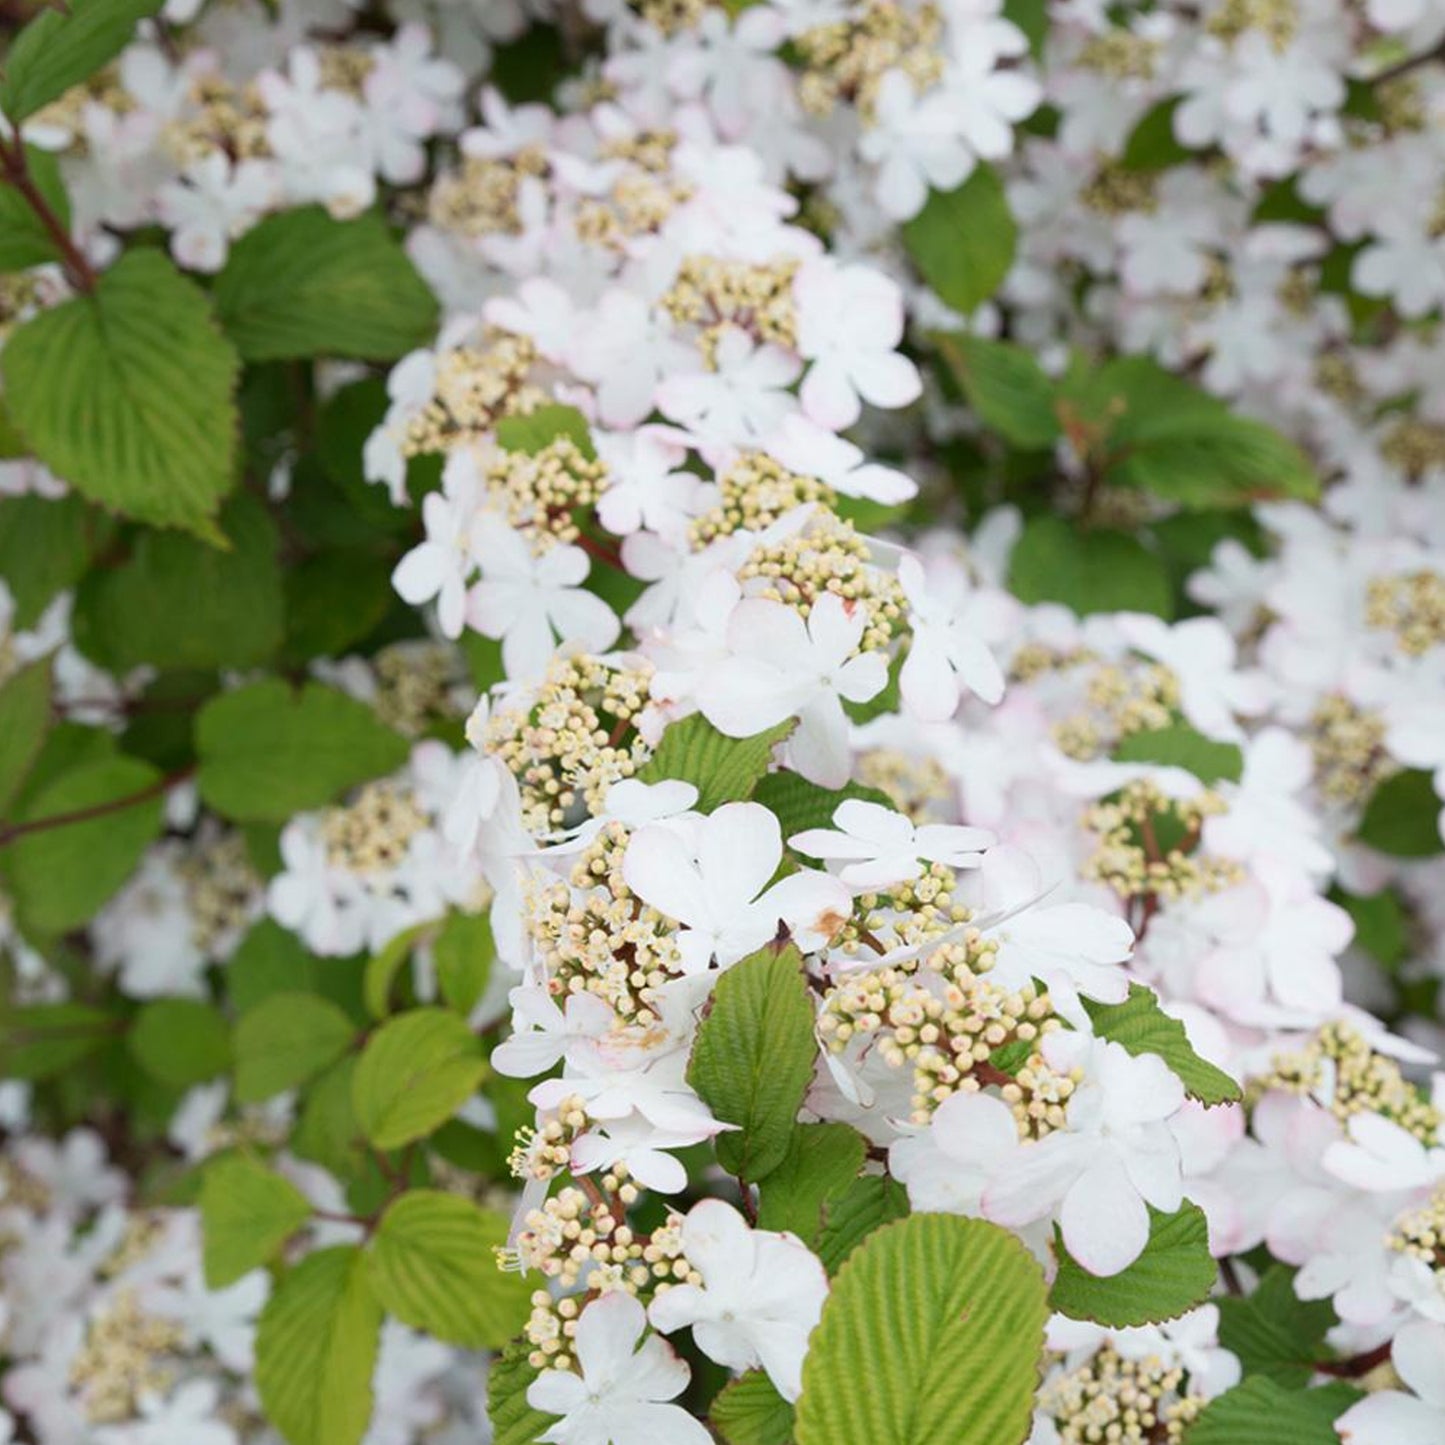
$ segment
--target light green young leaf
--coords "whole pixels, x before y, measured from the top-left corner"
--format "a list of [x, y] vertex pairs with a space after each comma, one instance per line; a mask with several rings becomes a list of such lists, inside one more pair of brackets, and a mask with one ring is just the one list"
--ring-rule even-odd
[[1135, 1262], [1116, 1275], [1101, 1278], [1088, 1272], [1069, 1255], [1059, 1238], [1054, 1249], [1060, 1266], [1049, 1298], [1054, 1309], [1072, 1318], [1088, 1320], [1115, 1328], [1131, 1327], [1176, 1318], [1207, 1300], [1217, 1278], [1217, 1268], [1209, 1250], [1207, 1224], [1202, 1211], [1187, 1199], [1179, 1210], [1166, 1216], [1150, 1208], [1150, 1238], [1144, 1251]]
[[[95, 291], [38, 314], [13, 332], [0, 359], [11, 418], [41, 460], [79, 492], [105, 506], [154, 525], [183, 527], [213, 542], [222, 540], [214, 518], [221, 498], [234, 484], [238, 420], [233, 394], [238, 367], [237, 355], [216, 327], [206, 295], [157, 250], [128, 250], [101, 278]], [[104, 9], [108, 0], [94, 0], [93, 8]]]
[[1211, 1401], [1183, 1437], [1186, 1445], [1291, 1445], [1341, 1445], [1333, 1422], [1362, 1397], [1359, 1391], [1341, 1381], [1313, 1389], [1290, 1389], [1262, 1374], [1245, 1380]]
[[353, 1106], [362, 1132], [378, 1149], [391, 1150], [429, 1134], [457, 1112], [474, 1091], [487, 1071], [479, 1042], [459, 1016], [440, 1008], [423, 1008], [404, 1013], [382, 1026], [363, 1050], [353, 1081]]
[[207, 1286], [213, 1290], [227, 1287], [249, 1272], [270, 1263], [285, 1242], [311, 1217], [311, 1203], [289, 1180], [245, 1155], [230, 1153], [216, 1159], [205, 1166], [200, 1198], [203, 1239], [203, 1265]]
[[368, 1012], [374, 1019], [383, 1020], [391, 1012], [390, 995], [397, 976], [410, 961], [419, 941], [428, 928], [428, 924], [419, 924], [398, 933], [367, 960], [363, 977], [363, 999]]
[[536, 455], [560, 437], [567, 437], [588, 460], [596, 460], [596, 454], [587, 420], [577, 408], [563, 405], [545, 405], [528, 414], [500, 419], [496, 428], [496, 441], [505, 450]]
[[232, 1038], [236, 1062], [235, 1091], [238, 1102], [258, 1102], [307, 1081], [336, 1061], [350, 1046], [357, 1032], [353, 1023], [338, 1006], [314, 994], [293, 992], [272, 993], [240, 1018]]
[[507, 1242], [508, 1219], [455, 1195], [420, 1189], [403, 1195], [386, 1212], [370, 1245], [373, 1289], [384, 1308], [405, 1323], [451, 1343], [474, 1349], [499, 1349], [526, 1322], [533, 1285], [521, 1275], [500, 1270], [494, 1252]]
[[1009, 586], [1024, 603], [1059, 602], [1082, 616], [1100, 612], [1127, 610], [1149, 612], [1168, 618], [1173, 611], [1173, 591], [1163, 559], [1130, 534], [1106, 529], [1085, 530], [1053, 514], [1041, 514], [1029, 520], [1010, 558]]
[[436, 300], [380, 216], [371, 213], [346, 222], [334, 219], [319, 205], [283, 211], [269, 217], [236, 241], [214, 288], [221, 323], [244, 359], [251, 361], [327, 356], [392, 361], [430, 340], [436, 328]]
[[1011, 268], [1017, 243], [1017, 229], [1000, 179], [989, 166], [980, 164], [960, 187], [950, 192], [931, 191], [923, 210], [901, 228], [904, 244], [928, 283], [947, 305], [965, 316], [996, 292]]
[[315, 1252], [282, 1277], [260, 1317], [256, 1346], [256, 1382], [266, 1414], [291, 1445], [357, 1445], [366, 1431], [373, 1410], [372, 1381], [383, 1315], [370, 1287], [366, 1259], [355, 1246], [338, 1246]]
[[169, 998], [154, 1000], [143, 1007], [134, 1022], [128, 1039], [130, 1051], [145, 1071], [160, 1082], [176, 1088], [187, 1088], [214, 1078], [226, 1071], [231, 1061], [230, 1031], [223, 1016], [213, 1006], [199, 999]]
[[842, 1192], [824, 1202], [816, 1250], [830, 1276], [834, 1276], [856, 1248], [879, 1228], [909, 1215], [910, 1207], [905, 1187], [885, 1174], [858, 1177]]
[[444, 921], [433, 946], [433, 955], [440, 991], [447, 1004], [464, 1017], [470, 1014], [486, 989], [496, 952], [488, 913], [469, 913], [453, 910]]
[[794, 1409], [778, 1392], [766, 1374], [760, 1370], [750, 1370], [728, 1384], [713, 1400], [709, 1413], [709, 1423], [727, 1445], [789, 1445], [793, 1434]]
[[32, 628], [59, 593], [75, 586], [99, 550], [108, 546], [116, 523], [74, 493], [55, 500], [36, 494], [0, 498], [0, 571], [15, 600], [16, 610], [11, 626], [22, 630]]
[[1131, 733], [1123, 738], [1114, 753], [1115, 759], [1122, 762], [1137, 762], [1182, 767], [1207, 785], [1223, 780], [1237, 782], [1243, 773], [1243, 754], [1236, 744], [1211, 740], [1185, 724], [1176, 724], [1164, 728]]
[[814, 1012], [797, 949], [790, 945], [778, 954], [768, 945], [722, 973], [695, 1039], [687, 1072], [688, 1081], [718, 1119], [739, 1126], [737, 1131], [720, 1134], [716, 1141], [718, 1160], [731, 1173], [753, 1182], [766, 1178], [787, 1156], [797, 1116], [814, 1071], [817, 1049], [814, 1034]]
[[557, 1417], [534, 1409], [527, 1403], [526, 1392], [539, 1373], [527, 1359], [531, 1346], [523, 1339], [511, 1345], [489, 1368], [487, 1384], [487, 1416], [493, 1430], [493, 1445], [534, 1445], [557, 1421]]
[[669, 725], [653, 757], [638, 771], [639, 780], [649, 783], [675, 778], [692, 782], [699, 792], [697, 810], [708, 813], [725, 803], [747, 799], [768, 768], [774, 747], [791, 733], [795, 725], [792, 719], [744, 740], [726, 737], [697, 713]]
[[918, 1214], [880, 1229], [859, 1247], [835, 1279], [803, 1364], [803, 1390], [796, 1407], [796, 1445], [994, 1445], [1023, 1440], [1028, 1432], [1048, 1310], [1041, 1267], [1014, 1235], [983, 1221], [942, 1214]]
[[1119, 1004], [1104, 1004], [1085, 999], [1084, 1004], [1098, 1036], [1120, 1044], [1132, 1055], [1156, 1054], [1179, 1077], [1190, 1097], [1208, 1106], [1238, 1101], [1243, 1097], [1239, 1085], [1226, 1072], [1199, 1056], [1190, 1044], [1183, 1024], [1162, 1010], [1157, 996], [1145, 985], [1131, 984], [1127, 998]]
[[234, 1009], [244, 1014], [275, 993], [312, 992], [321, 963], [310, 955], [298, 937], [267, 916], [257, 921], [242, 939], [225, 970], [225, 986]]
[[203, 798], [213, 809], [234, 820], [284, 822], [296, 813], [325, 804], [346, 788], [396, 770], [406, 760], [407, 743], [363, 704], [333, 689], [309, 682], [298, 693], [274, 677], [218, 696], [203, 708], [197, 720], [196, 743], [200, 758], [198, 785]]
[[344, 1180], [353, 1176], [366, 1158], [364, 1145], [352, 1104], [352, 1095], [356, 1058], [348, 1055], [330, 1067], [309, 1086], [290, 1143], [291, 1150], [299, 1157], [313, 1161]]

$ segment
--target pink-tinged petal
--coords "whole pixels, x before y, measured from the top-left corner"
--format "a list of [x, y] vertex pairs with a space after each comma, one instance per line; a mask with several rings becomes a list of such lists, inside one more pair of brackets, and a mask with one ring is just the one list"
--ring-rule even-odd
[[992, 706], [1002, 699], [1005, 689], [1005, 681], [1001, 668], [990, 650], [981, 639], [955, 626], [950, 644], [951, 660], [962, 682], [984, 702]]
[[945, 1154], [963, 1163], [974, 1164], [989, 1172], [1006, 1164], [1022, 1148], [1014, 1115], [1001, 1100], [982, 1093], [956, 1093], [944, 1102], [933, 1115], [932, 1128], [937, 1146]]
[[659, 1193], [672, 1194], [679, 1193], [687, 1186], [688, 1178], [685, 1166], [673, 1156], [659, 1149], [635, 1148], [627, 1152], [626, 1161], [630, 1174], [642, 1185]]
[[1436, 1445], [1445, 1440], [1445, 1412], [1425, 1402], [1396, 1391], [1382, 1391], [1366, 1398], [1348, 1409], [1335, 1422], [1342, 1445]]
[[1040, 1142], [1020, 1148], [1007, 1173], [989, 1183], [983, 1194], [981, 1204], [984, 1217], [994, 1222], [1015, 1227], [1030, 1223], [1047, 1215], [1086, 1169], [1095, 1154], [1096, 1147], [1093, 1141], [1060, 1131], [1050, 1135]]
[[1107, 1277], [1118, 1273], [1138, 1258], [1148, 1243], [1149, 1217], [1145, 1202], [1114, 1159], [1096, 1164], [1067, 1192], [1060, 1214], [1060, 1226], [1070, 1254], [1085, 1269], [1096, 1276]]
[[799, 396], [804, 412], [810, 420], [831, 431], [839, 431], [853, 425], [861, 414], [859, 399], [844, 367], [830, 357], [814, 361], [803, 382]]
[[550, 588], [563, 587], [569, 588], [576, 587], [585, 581], [590, 571], [590, 561], [584, 549], [568, 544], [560, 544], [553, 547], [535, 561], [535, 575], [539, 583]]

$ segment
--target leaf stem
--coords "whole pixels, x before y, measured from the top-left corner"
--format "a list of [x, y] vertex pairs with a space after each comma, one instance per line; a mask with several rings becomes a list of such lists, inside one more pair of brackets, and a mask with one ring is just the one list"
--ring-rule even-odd
[[17, 190], [35, 214], [60, 253], [62, 268], [73, 289], [84, 294], [93, 294], [98, 280], [97, 273], [70, 235], [68, 229], [39, 189], [30, 173], [23, 142], [17, 133], [12, 142], [0, 137], [0, 178]]
[[189, 766], [164, 776], [148, 786], [133, 793], [84, 808], [13, 824], [0, 829], [0, 850], [24, 836], [57, 827], [89, 821], [130, 807], [162, 794], [176, 784], [189, 778], [195, 771], [194, 766]]

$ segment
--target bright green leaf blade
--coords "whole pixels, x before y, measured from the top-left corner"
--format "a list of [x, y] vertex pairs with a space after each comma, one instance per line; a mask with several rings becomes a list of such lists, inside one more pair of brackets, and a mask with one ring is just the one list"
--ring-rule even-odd
[[95, 554], [108, 545], [115, 523], [76, 494], [53, 500], [36, 494], [0, 498], [0, 571], [16, 601], [16, 613], [11, 625], [24, 630], [33, 626], [58, 594], [76, 585]]
[[203, 708], [197, 722], [196, 741], [200, 759], [198, 782], [203, 799], [217, 811], [234, 820], [284, 822], [295, 813], [327, 803], [344, 789], [395, 770], [406, 760], [406, 741], [380, 722], [369, 707], [335, 690], [312, 682], [296, 693], [278, 679], [268, 679], [216, 697]]
[[1010, 558], [1009, 586], [1024, 603], [1059, 602], [1082, 616], [1117, 610], [1144, 611], [1168, 618], [1173, 610], [1173, 591], [1163, 560], [1132, 535], [1112, 530], [1084, 530], [1054, 515], [1038, 515], [1028, 522]]
[[746, 799], [768, 769], [774, 747], [794, 729], [791, 720], [746, 739], [733, 739], [721, 733], [697, 713], [668, 726], [653, 757], [639, 770], [638, 779], [649, 784], [666, 779], [684, 779], [698, 788], [697, 811], [709, 812], [725, 803]]
[[[0, 273], [13, 272], [61, 259], [60, 248], [33, 208], [19, 190], [0, 179]], [[53, 214], [68, 231], [70, 210], [68, 198], [60, 174], [58, 159], [50, 153], [25, 146], [26, 166], [29, 177]]]
[[1238, 782], [1243, 773], [1243, 755], [1238, 745], [1210, 740], [1184, 723], [1167, 727], [1127, 734], [1120, 742], [1114, 754], [1115, 759], [1122, 762], [1138, 762], [1181, 767], [1208, 785], [1223, 780]]
[[561, 436], [572, 441], [583, 455], [590, 460], [596, 459], [589, 426], [583, 414], [574, 407], [561, 405], [545, 405], [523, 416], [507, 417], [499, 420], [496, 429], [496, 441], [505, 450], [536, 455]]
[[817, 1252], [830, 1276], [834, 1276], [852, 1253], [865, 1239], [882, 1226], [908, 1216], [910, 1209], [905, 1187], [885, 1175], [868, 1175], [855, 1180], [846, 1190], [824, 1203], [821, 1228], [818, 1235]]
[[1220, 1345], [1238, 1355], [1246, 1376], [1266, 1375], [1283, 1385], [1302, 1389], [1314, 1375], [1317, 1362], [1329, 1357], [1324, 1337], [1338, 1321], [1330, 1300], [1301, 1300], [1294, 1289], [1295, 1271], [1280, 1264], [1270, 1267], [1250, 1294], [1218, 1299]]
[[382, 1311], [369, 1287], [366, 1258], [353, 1246], [335, 1246], [309, 1256], [282, 1278], [262, 1313], [257, 1334], [255, 1377], [264, 1409], [290, 1445], [357, 1445], [366, 1431], [372, 1412], [372, 1377], [379, 1345]]
[[317, 1078], [308, 1088], [290, 1144], [291, 1150], [299, 1157], [313, 1161], [344, 1180], [353, 1177], [363, 1165], [365, 1148], [352, 1104], [352, 1092], [356, 1059], [348, 1055]]
[[486, 991], [496, 951], [488, 913], [468, 914], [453, 910], [444, 922], [433, 946], [433, 955], [439, 989], [447, 1004], [463, 1016], [468, 1016]]
[[40, 753], [51, 719], [51, 675], [49, 658], [36, 661], [12, 675], [0, 688], [0, 811], [8, 806]]
[[397, 976], [411, 960], [420, 938], [427, 929], [427, 925], [423, 924], [404, 930], [395, 936], [367, 960], [363, 977], [363, 1000], [372, 1019], [383, 1020], [391, 1012], [390, 995]]
[[1150, 1237], [1144, 1251], [1135, 1262], [1113, 1277], [1093, 1276], [1065, 1251], [1061, 1241], [1055, 1246], [1060, 1265], [1051, 1294], [1051, 1305], [1062, 1314], [1118, 1328], [1136, 1326], [1176, 1318], [1205, 1301], [1214, 1286], [1218, 1269], [1209, 1251], [1207, 1223], [1202, 1211], [1187, 1199], [1179, 1210], [1166, 1216], [1150, 1208]]
[[101, 277], [93, 296], [80, 296], [41, 313], [14, 331], [1, 358], [8, 406], [17, 427], [46, 465], [80, 492], [100, 504], [154, 525], [186, 528], [209, 540], [220, 539], [214, 518], [221, 498], [234, 484], [238, 418], [233, 395], [238, 367], [236, 354], [217, 328], [206, 295], [157, 250], [130, 250]]
[[436, 300], [380, 217], [371, 213], [346, 222], [333, 219], [324, 209], [315, 206], [280, 212], [262, 221], [235, 243], [214, 288], [221, 323], [244, 359], [251, 361], [326, 356], [392, 361], [432, 339], [437, 319]]
[[1033, 450], [1051, 447], [1061, 433], [1054, 407], [1054, 385], [1030, 352], [1019, 345], [960, 334], [936, 334], [932, 339], [962, 389], [966, 400], [984, 424], [1018, 447]]
[[214, 1078], [226, 1071], [231, 1062], [230, 1032], [224, 1017], [211, 1005], [198, 999], [166, 998], [145, 1005], [135, 1019], [128, 1041], [132, 1054], [151, 1077], [171, 1087], [187, 1088]]
[[837, 790], [820, 787], [790, 770], [780, 770], [761, 777], [752, 792], [750, 799], [768, 808], [777, 817], [784, 839], [804, 830], [831, 827], [834, 813], [838, 805], [850, 799], [873, 802], [892, 809], [893, 801], [881, 790], [851, 783]]
[[1238, 1101], [1243, 1097], [1239, 1085], [1221, 1069], [1199, 1056], [1190, 1044], [1183, 1024], [1163, 1011], [1155, 994], [1146, 986], [1131, 983], [1127, 999], [1117, 1005], [1083, 1001], [1098, 1036], [1120, 1044], [1132, 1055], [1155, 1054], [1179, 1077], [1190, 1097], [1208, 1106]]
[[285, 992], [272, 994], [242, 1016], [234, 1031], [233, 1046], [236, 1061], [235, 1092], [239, 1102], [257, 1102], [300, 1084], [334, 1063], [351, 1045], [356, 1032], [354, 1024], [338, 1006], [313, 994]]
[[740, 1126], [739, 1130], [717, 1136], [718, 1159], [727, 1171], [751, 1181], [761, 1180], [781, 1165], [787, 1155], [799, 1109], [813, 1075], [817, 1051], [814, 1035], [814, 1011], [796, 948], [790, 945], [778, 954], [769, 946], [735, 964], [721, 975], [695, 1040], [687, 1072], [688, 1081], [718, 1119]]
[[353, 1082], [353, 1104], [362, 1132], [378, 1149], [391, 1150], [429, 1134], [457, 1112], [474, 1091], [487, 1070], [479, 1042], [458, 1016], [440, 1008], [418, 1009], [394, 1018], [378, 1030], [361, 1055]]
[[762, 1190], [758, 1224], [765, 1229], [793, 1232], [811, 1247], [815, 1244], [822, 1225], [824, 1205], [845, 1193], [857, 1177], [866, 1157], [867, 1141], [851, 1126], [839, 1123], [796, 1124], [784, 1160], [767, 1178]]
[[487, 1384], [487, 1413], [493, 1432], [493, 1445], [534, 1445], [557, 1421], [557, 1417], [534, 1409], [527, 1403], [526, 1392], [539, 1373], [526, 1358], [531, 1347], [524, 1341], [520, 1341], [508, 1348], [490, 1367]]
[[297, 937], [270, 918], [259, 919], [239, 943], [225, 970], [225, 986], [235, 1011], [245, 1013], [275, 993], [312, 991], [318, 965]]
[[522, 1327], [528, 1315], [532, 1284], [520, 1274], [500, 1271], [494, 1252], [507, 1240], [508, 1222], [501, 1214], [483, 1210], [459, 1196], [424, 1190], [407, 1193], [387, 1210], [370, 1245], [373, 1287], [383, 1307], [405, 1323], [451, 1343], [474, 1349], [498, 1349]]
[[18, 814], [21, 823], [69, 819], [21, 836], [0, 856], [24, 918], [41, 932], [62, 932], [86, 923], [134, 871], [145, 849], [160, 831], [163, 806], [157, 769], [134, 759], [117, 756], [79, 765], [40, 790]]
[[206, 1165], [200, 1197], [203, 1238], [203, 1265], [208, 1288], [221, 1290], [246, 1274], [269, 1263], [286, 1241], [311, 1217], [311, 1203], [288, 1179], [243, 1155], [229, 1153]]
[[1041, 1268], [1018, 1239], [998, 1226], [950, 1215], [919, 1214], [878, 1230], [857, 1250], [835, 1279], [803, 1366], [803, 1391], [796, 1408], [796, 1445], [996, 1445], [1023, 1440], [1028, 1432], [1048, 1310]]
[[1290, 1390], [1264, 1375], [1245, 1380], [1212, 1401], [1185, 1434], [1184, 1445], [1272, 1445], [1340, 1445], [1340, 1437], [1333, 1425], [1336, 1419], [1361, 1398], [1360, 1392], [1341, 1382], [1306, 1390]]
[[932, 191], [922, 211], [902, 227], [903, 242], [927, 282], [947, 305], [965, 316], [996, 292], [1012, 265], [1017, 242], [1017, 227], [1008, 205], [1002, 182], [990, 167], [980, 164], [960, 187], [947, 193]]
[[712, 1402], [708, 1418], [715, 1431], [727, 1445], [789, 1445], [793, 1434], [794, 1409], [778, 1392], [766, 1374], [760, 1370], [750, 1370], [726, 1386]]

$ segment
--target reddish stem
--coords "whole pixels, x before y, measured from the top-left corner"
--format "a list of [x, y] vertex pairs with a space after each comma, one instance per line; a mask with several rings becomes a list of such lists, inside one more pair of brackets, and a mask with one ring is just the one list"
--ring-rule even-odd
[[167, 775], [137, 792], [84, 808], [18, 823], [0, 829], [0, 848], [4, 848], [23, 836], [57, 827], [88, 821], [125, 809], [165, 793], [169, 788], [189, 777], [194, 771], [194, 767], [188, 767]]
[[73, 289], [88, 294], [96, 290], [97, 274], [83, 253], [75, 244], [66, 227], [37, 186], [29, 171], [24, 144], [17, 135], [10, 144], [0, 138], [0, 178], [17, 190], [35, 214], [60, 253], [62, 267]]

